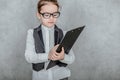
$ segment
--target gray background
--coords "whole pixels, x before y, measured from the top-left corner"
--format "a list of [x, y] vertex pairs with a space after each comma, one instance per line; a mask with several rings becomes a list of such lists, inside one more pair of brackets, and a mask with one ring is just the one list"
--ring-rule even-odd
[[[69, 80], [120, 80], [120, 35], [119, 37], [120, 31], [120, 0], [59, 0], [61, 7], [62, 5], [61, 12], [61, 16], [58, 21], [57, 25], [63, 29], [64, 30], [69, 30], [76, 27], [84, 25], [86, 25], [86, 27], [78, 39], [73, 48], [76, 58], [75, 62], [71, 65], [69, 66], [72, 72], [71, 79]], [[27, 63], [24, 56], [26, 39], [27, 31], [28, 29], [36, 27], [39, 25], [39, 21], [36, 17], [36, 5], [38, 0], [0, 0], [0, 80], [31, 80], [31, 64]]]

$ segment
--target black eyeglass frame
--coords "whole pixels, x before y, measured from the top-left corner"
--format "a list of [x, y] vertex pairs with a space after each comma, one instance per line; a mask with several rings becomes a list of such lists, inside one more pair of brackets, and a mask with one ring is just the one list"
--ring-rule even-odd
[[[58, 11], [59, 12], [50, 13], [46, 12], [42, 13], [40, 11], [40, 14], [44, 17], [42, 18], [48, 19], [52, 16], [54, 18], [58, 18], [60, 16], [60, 12]], [[50, 15], [47, 17], [45, 17], [45, 13], [46, 14]], [[58, 13], [58, 16], [54, 16], [54, 14], [55, 14]]]

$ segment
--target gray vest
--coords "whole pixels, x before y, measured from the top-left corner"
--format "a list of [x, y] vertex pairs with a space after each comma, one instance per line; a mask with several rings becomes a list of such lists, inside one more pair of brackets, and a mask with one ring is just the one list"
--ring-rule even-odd
[[[41, 28], [41, 24], [40, 26], [34, 29], [33, 35], [35, 43], [35, 50], [37, 54], [42, 53], [44, 54], [45, 52], [45, 48], [43, 40], [42, 32]], [[54, 45], [55, 45], [59, 44], [63, 37], [63, 31], [60, 29], [55, 25], [54, 32]], [[46, 63], [42, 62], [44, 63], [34, 63], [32, 64], [33, 70], [38, 71], [42, 70], [43, 68], [44, 70], [44, 64]], [[56, 65], [60, 66], [64, 66], [64, 67], [68, 65], [59, 61], [55, 61]]]

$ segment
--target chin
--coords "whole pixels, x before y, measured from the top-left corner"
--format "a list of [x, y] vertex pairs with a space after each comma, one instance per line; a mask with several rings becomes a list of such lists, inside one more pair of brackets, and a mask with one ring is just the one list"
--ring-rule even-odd
[[52, 23], [48, 23], [50, 24], [42, 24], [49, 28], [51, 28], [56, 24]]
[[54, 25], [55, 24], [51, 25], [46, 25], [50, 28], [54, 26]]

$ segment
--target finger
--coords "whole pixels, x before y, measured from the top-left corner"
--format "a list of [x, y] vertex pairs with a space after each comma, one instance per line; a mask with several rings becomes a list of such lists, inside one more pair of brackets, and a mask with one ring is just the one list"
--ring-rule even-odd
[[59, 44], [55, 45], [58, 46], [59, 46]]
[[57, 52], [56, 54], [55, 52], [55, 56], [58, 56]]
[[55, 46], [55, 50], [58, 48], [59, 44], [58, 44], [56, 45]]
[[48, 59], [52, 60], [52, 54], [50, 53], [49, 52]]
[[56, 54], [52, 54], [52, 58], [57, 58], [59, 56]]
[[54, 61], [58, 59], [57, 58], [53, 56], [50, 58]]
[[62, 46], [62, 51], [59, 53], [64, 53], [64, 48]]
[[62, 51], [64, 51], [64, 47], [62, 47]]

